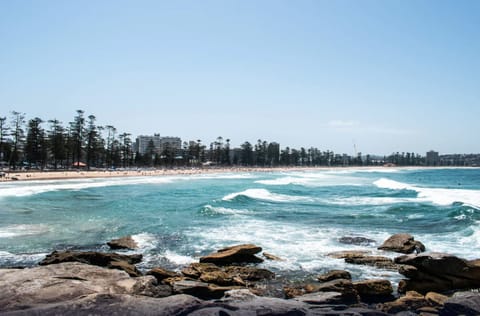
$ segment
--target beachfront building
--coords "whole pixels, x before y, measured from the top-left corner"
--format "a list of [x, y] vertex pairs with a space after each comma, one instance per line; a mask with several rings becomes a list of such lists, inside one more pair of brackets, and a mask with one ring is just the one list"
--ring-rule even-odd
[[440, 163], [439, 153], [435, 151], [432, 150], [426, 153], [426, 165], [429, 166], [438, 166]]
[[142, 155], [146, 154], [150, 149], [153, 144], [153, 153], [160, 155], [166, 150], [172, 150], [177, 151], [181, 150], [182, 143], [180, 137], [173, 137], [169, 136], [165, 137], [161, 137], [159, 133], [157, 133], [152, 136], [150, 135], [139, 135], [136, 139], [135, 143], [134, 150]]
[[138, 152], [143, 155], [147, 153], [150, 143], [153, 142], [154, 151], [157, 153], [160, 153], [161, 143], [161, 139], [160, 134], [154, 134], [153, 136], [141, 135], [140, 135], [136, 138], [135, 145], [135, 151]]
[[165, 137], [161, 137], [160, 140], [160, 148], [161, 152], [164, 152], [165, 150], [172, 149], [179, 151], [182, 147], [182, 143], [181, 138], [177, 137], [167, 136]]

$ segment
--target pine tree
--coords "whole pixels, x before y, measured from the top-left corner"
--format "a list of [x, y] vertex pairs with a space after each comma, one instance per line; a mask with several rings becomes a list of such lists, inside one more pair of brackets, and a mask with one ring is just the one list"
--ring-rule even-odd
[[15, 170], [18, 163], [20, 159], [20, 148], [22, 147], [24, 139], [24, 133], [23, 126], [25, 123], [25, 114], [20, 112], [12, 111], [12, 124], [13, 129], [11, 133], [13, 140], [13, 145], [9, 164], [11, 168]]
[[58, 163], [66, 159], [66, 146], [65, 131], [60, 121], [54, 119], [48, 121], [51, 125], [50, 129], [48, 133], [48, 145], [53, 161], [53, 166], [56, 171], [58, 167]]

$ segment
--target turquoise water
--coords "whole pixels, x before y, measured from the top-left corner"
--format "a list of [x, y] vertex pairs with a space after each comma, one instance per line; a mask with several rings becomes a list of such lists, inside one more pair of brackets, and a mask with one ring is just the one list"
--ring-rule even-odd
[[[220, 247], [241, 243], [253, 243], [286, 260], [279, 262], [267, 261], [261, 265], [281, 275], [308, 275], [334, 268], [345, 268], [353, 272], [354, 278], [387, 277], [394, 281], [400, 278], [398, 274], [367, 267], [353, 266], [327, 256], [329, 252], [356, 249], [369, 250], [374, 253], [393, 257], [395, 254], [377, 251], [376, 247], [392, 234], [400, 232], [409, 232], [426, 245], [427, 250], [447, 252], [469, 259], [479, 258], [478, 247], [480, 243], [480, 169], [407, 169], [381, 168], [377, 169], [332, 169], [326, 170], [259, 173], [231, 173], [188, 176], [170, 176], [0, 183], [0, 266], [34, 265], [54, 249], [106, 250], [105, 241], [131, 234], [140, 244], [140, 251], [145, 256], [140, 268], [145, 269], [159, 265], [177, 269]], [[360, 236], [372, 239], [377, 242], [366, 246], [344, 245], [337, 240], [344, 236]]]

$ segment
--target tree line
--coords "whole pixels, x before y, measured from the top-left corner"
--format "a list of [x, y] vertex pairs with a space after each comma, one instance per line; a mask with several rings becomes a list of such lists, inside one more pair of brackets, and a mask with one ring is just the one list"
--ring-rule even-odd
[[323, 151], [315, 147], [297, 149], [288, 147], [280, 148], [280, 144], [259, 139], [256, 143], [244, 142], [237, 148], [231, 148], [231, 141], [220, 136], [207, 146], [199, 139], [195, 141], [183, 142], [180, 147], [167, 143], [159, 150], [151, 140], [145, 152], [134, 151], [132, 135], [126, 132], [120, 132], [112, 125], [99, 125], [94, 115], [86, 115], [83, 110], [77, 110], [71, 122], [66, 124], [56, 119], [44, 120], [37, 117], [27, 120], [25, 113], [12, 111], [9, 116], [0, 117], [0, 162], [3, 168], [16, 169], [36, 169], [109, 168], [199, 166], [211, 165], [220, 166], [229, 166], [233, 165], [266, 167], [285, 166], [362, 166], [381, 165], [388, 163], [405, 166], [410, 165], [423, 165], [426, 161], [421, 155], [413, 153], [394, 153], [389, 156], [381, 157], [368, 155], [364, 156], [360, 153], [355, 156], [335, 153], [329, 150]]

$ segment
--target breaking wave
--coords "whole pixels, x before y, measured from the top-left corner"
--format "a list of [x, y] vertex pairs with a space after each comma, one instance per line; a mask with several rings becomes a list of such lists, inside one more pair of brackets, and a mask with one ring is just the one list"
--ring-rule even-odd
[[17, 183], [7, 183], [2, 186], [0, 192], [0, 197], [17, 196], [17, 197], [34, 195], [54, 191], [66, 190], [75, 191], [86, 189], [113, 186], [141, 184], [156, 184], [169, 183], [178, 178], [172, 177], [158, 176], [160, 177], [152, 177], [118, 178], [105, 180], [105, 179], [66, 180], [59, 181], [55, 180], [50, 181], [46, 180], [38, 181], [31, 181], [19, 184]]
[[463, 204], [480, 210], [480, 190], [451, 189], [441, 188], [424, 188], [388, 179], [382, 178], [375, 181], [373, 184], [380, 188], [395, 190], [409, 190], [417, 192], [417, 197], [438, 205], [447, 206], [458, 202]]
[[308, 201], [312, 201], [312, 199], [307, 197], [301, 196], [294, 196], [281, 194], [273, 193], [265, 189], [248, 189], [242, 192], [232, 193], [227, 195], [222, 198], [223, 201], [230, 201], [240, 196], [242, 196], [257, 200], [260, 200], [274, 202], [288, 202], [303, 201], [307, 202]]
[[211, 214], [233, 215], [243, 215], [252, 213], [251, 211], [244, 209], [236, 209], [221, 207], [215, 207], [211, 205], [205, 205], [202, 210], [202, 213]]

